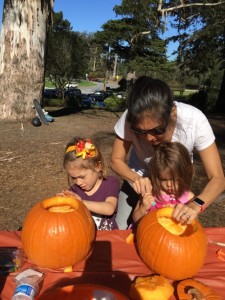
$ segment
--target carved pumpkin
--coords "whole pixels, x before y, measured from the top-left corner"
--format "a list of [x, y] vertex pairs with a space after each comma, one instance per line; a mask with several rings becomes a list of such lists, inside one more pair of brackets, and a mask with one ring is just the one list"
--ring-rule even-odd
[[30, 210], [25, 219], [22, 230], [22, 245], [25, 252], [30, 261], [38, 266], [55, 269], [63, 268], [70, 271], [73, 265], [79, 262], [87, 256], [93, 245], [95, 238], [95, 227], [93, 219], [88, 210], [82, 202], [73, 197], [67, 196], [59, 196], [46, 199], [38, 203]]
[[168, 300], [173, 295], [174, 289], [172, 286], [165, 277], [157, 275], [152, 276], [138, 277], [137, 277], [133, 283], [131, 285], [129, 294], [131, 299], [134, 300]]
[[206, 235], [200, 223], [196, 220], [189, 225], [183, 225], [172, 219], [173, 208], [167, 207], [152, 212], [144, 216], [140, 221], [137, 227], [136, 238], [138, 253], [145, 264], [154, 272], [173, 280], [180, 280], [192, 277], [199, 271], [203, 264], [207, 253], [207, 240]]
[[187, 279], [180, 282], [177, 287], [177, 291], [178, 299], [181, 300], [190, 300], [194, 299], [199, 300], [222, 300], [222, 297], [221, 297], [212, 290], [209, 287], [202, 283], [193, 279]]

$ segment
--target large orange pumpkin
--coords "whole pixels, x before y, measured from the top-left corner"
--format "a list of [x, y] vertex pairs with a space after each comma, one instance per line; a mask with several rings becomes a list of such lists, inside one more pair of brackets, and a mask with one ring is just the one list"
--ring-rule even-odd
[[138, 225], [136, 235], [136, 240], [138, 252], [144, 263], [154, 272], [164, 276], [169, 279], [176, 280], [180, 280], [192, 277], [199, 271], [203, 264], [207, 253], [207, 240], [206, 235], [200, 223], [196, 220], [189, 225], [183, 225], [172, 219], [173, 208], [167, 207], [151, 212], [143, 217]]
[[22, 245], [25, 252], [30, 261], [38, 266], [47, 268], [58, 269], [64, 268], [70, 270], [73, 265], [79, 262], [87, 256], [93, 245], [95, 238], [95, 226], [91, 214], [82, 202], [73, 197], [67, 196], [59, 196], [55, 197], [49, 198], [38, 203], [30, 210], [25, 219], [22, 230]]

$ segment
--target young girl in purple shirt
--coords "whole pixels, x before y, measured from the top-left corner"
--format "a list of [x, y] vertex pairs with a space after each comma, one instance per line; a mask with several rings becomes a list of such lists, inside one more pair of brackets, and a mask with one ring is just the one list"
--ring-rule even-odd
[[98, 146], [89, 139], [79, 138], [75, 138], [66, 146], [66, 150], [63, 164], [68, 176], [68, 181], [72, 183], [69, 190], [64, 190], [62, 194], [71, 195], [71, 194], [84, 203], [90, 212], [95, 222], [97, 230], [109, 230], [118, 229], [115, 219], [115, 213], [117, 206], [118, 196], [120, 188], [120, 184], [118, 178], [114, 176], [106, 176], [106, 169], [102, 154], [101, 153]]

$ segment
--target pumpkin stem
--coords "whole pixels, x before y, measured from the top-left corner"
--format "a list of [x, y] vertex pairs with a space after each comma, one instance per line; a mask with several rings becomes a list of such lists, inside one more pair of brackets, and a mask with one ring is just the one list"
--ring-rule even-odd
[[197, 289], [195, 288], [190, 288], [187, 293], [191, 295], [192, 296], [192, 300], [204, 300], [202, 293]]

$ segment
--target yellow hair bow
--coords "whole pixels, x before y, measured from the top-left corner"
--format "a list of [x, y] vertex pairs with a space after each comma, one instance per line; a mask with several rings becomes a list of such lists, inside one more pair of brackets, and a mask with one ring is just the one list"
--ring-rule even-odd
[[77, 144], [70, 146], [67, 148], [66, 153], [73, 151], [75, 151], [76, 157], [82, 157], [82, 159], [91, 158], [95, 157], [96, 155], [96, 151], [95, 147], [90, 140], [88, 141], [84, 141], [80, 140], [82, 141], [77, 142]]

